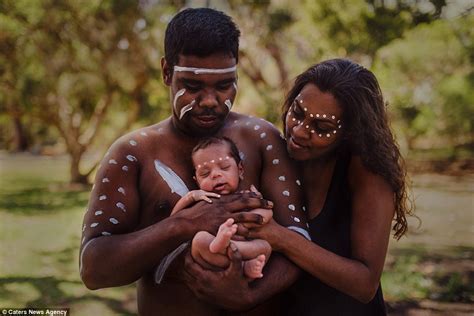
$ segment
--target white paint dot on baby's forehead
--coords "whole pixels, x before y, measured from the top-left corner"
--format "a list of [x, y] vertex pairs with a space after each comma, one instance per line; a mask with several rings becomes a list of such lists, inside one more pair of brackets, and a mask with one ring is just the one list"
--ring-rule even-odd
[[260, 134], [260, 138], [265, 138], [266, 137], [266, 133], [265, 132]]
[[117, 164], [117, 161], [115, 159], [111, 159], [107, 162], [110, 164]]
[[289, 204], [288, 207], [290, 210], [294, 211], [296, 209], [294, 205], [293, 204]]
[[103, 211], [102, 210], [98, 210], [93, 214], [96, 216], [102, 215], [103, 213]]
[[279, 175], [278, 180], [283, 181], [287, 180], [286, 179], [285, 176], [280, 176]]
[[115, 225], [119, 223], [120, 222], [116, 219], [112, 217], [113, 218], [109, 218], [109, 221], [113, 224]]
[[135, 140], [131, 140], [129, 141], [130, 145], [135, 146], [137, 145], [137, 142]]
[[86, 228], [86, 225], [84, 223], [82, 230], [82, 232], [84, 232]]
[[122, 170], [124, 171], [128, 171], [129, 170], [128, 166], [124, 165], [123, 167], [122, 165]]
[[105, 195], [100, 195], [99, 198], [100, 201], [108, 199], [107, 198], [107, 196]]
[[96, 222], [93, 223], [89, 226], [92, 228], [99, 226], [98, 225], [100, 224]]
[[271, 150], [273, 147], [272, 145], [267, 145], [266, 148], [267, 151]]
[[285, 196], [290, 196], [290, 192], [287, 190], [286, 190], [281, 193]]
[[279, 159], [275, 159], [271, 162], [275, 165], [279, 164]]

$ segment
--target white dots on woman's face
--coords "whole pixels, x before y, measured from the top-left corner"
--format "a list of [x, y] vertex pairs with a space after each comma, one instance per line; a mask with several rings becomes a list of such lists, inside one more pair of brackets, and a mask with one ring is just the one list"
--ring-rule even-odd
[[302, 206], [302, 210], [305, 212], [306, 211], [306, 207], [304, 206]]
[[118, 202], [117, 201], [116, 206], [122, 210], [124, 212], [126, 212], [126, 209], [124, 204], [120, 202]]
[[288, 207], [290, 210], [295, 211], [296, 208], [295, 207], [293, 204], [289, 204]]
[[282, 192], [283, 195], [288, 197], [289, 195], [290, 197], [290, 192], [287, 190], [286, 190]]
[[278, 180], [283, 181], [287, 180], [286, 179], [285, 176], [280, 176], [279, 175]]
[[107, 162], [110, 164], [117, 164], [117, 161], [115, 159], [111, 159]]
[[96, 222], [93, 223], [89, 226], [92, 228], [99, 226], [98, 225], [100, 224]]
[[266, 150], [268, 151], [272, 150], [273, 146], [271, 145], [267, 145]]
[[120, 187], [116, 190], [119, 192], [123, 194], [124, 196], [125, 194], [125, 189], [122, 187]]
[[271, 162], [275, 165], [279, 164], [279, 159], [275, 159]]
[[111, 181], [109, 179], [105, 177], [105, 178], [102, 179], [102, 183], [107, 183]]
[[119, 221], [117, 219], [113, 218], [109, 218], [109, 220], [111, 223], [115, 225], [119, 223]]
[[99, 196], [99, 199], [100, 201], [108, 199], [107, 198], [107, 196], [106, 195], [103, 195]]
[[101, 210], [99, 210], [95, 212], [94, 215], [97, 216], [104, 214], [103, 213], [103, 211]]

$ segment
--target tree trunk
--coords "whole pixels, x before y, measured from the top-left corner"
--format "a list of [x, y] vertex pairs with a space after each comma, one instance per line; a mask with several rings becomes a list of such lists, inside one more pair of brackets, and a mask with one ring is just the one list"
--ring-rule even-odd
[[13, 145], [12, 150], [16, 152], [22, 152], [27, 150], [28, 146], [28, 139], [25, 130], [21, 121], [21, 117], [17, 115], [13, 115], [12, 117], [13, 129]]
[[70, 164], [70, 183], [73, 184], [88, 184], [88, 182], [87, 175], [82, 174], [80, 171], [80, 163], [82, 155], [82, 152], [77, 152], [73, 151], [69, 153], [71, 161]]

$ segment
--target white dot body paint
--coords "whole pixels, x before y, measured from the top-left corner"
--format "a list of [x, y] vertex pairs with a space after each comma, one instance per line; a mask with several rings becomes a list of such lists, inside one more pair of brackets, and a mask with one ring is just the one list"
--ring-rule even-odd
[[[178, 91], [177, 92], [174, 97], [173, 104], [173, 106], [176, 110], [176, 104], [179, 97], [180, 97], [185, 94], [186, 89], [182, 88], [184, 89], [182, 89]], [[176, 69], [176, 66], [175, 67]]]
[[290, 196], [290, 192], [287, 190], [286, 190], [281, 193], [285, 196]]
[[126, 159], [132, 162], [134, 162], [138, 161], [136, 157], [132, 155], [128, 155], [127, 154]]
[[102, 179], [102, 183], [107, 183], [111, 181], [109, 179], [105, 177], [105, 178]]
[[85, 223], [82, 229], [82, 232], [84, 232], [86, 228], [86, 227]]
[[332, 136], [328, 133], [327, 135], [326, 133], [326, 137], [330, 138], [328, 137]]
[[335, 116], [334, 115], [330, 118], [335, 119]]
[[260, 138], [265, 138], [266, 137], [266, 133], [265, 132], [260, 134]]
[[296, 122], [296, 118], [292, 118], [293, 123], [295, 120]]
[[179, 119], [181, 120], [185, 114], [193, 109], [193, 107], [196, 102], [196, 100], [193, 100], [192, 102], [186, 105], [182, 108], [181, 107]]
[[119, 221], [117, 219], [113, 218], [109, 218], [109, 220], [111, 223], [115, 225], [119, 223]]
[[286, 180], [285, 176], [279, 176], [278, 179], [280, 181], [285, 181]]
[[141, 132], [139, 133], [143, 136], [147, 136], [149, 135], [145, 132]]
[[105, 231], [101, 233], [103, 236], [109, 236], [112, 234], [110, 233]]
[[121, 169], [124, 171], [128, 171], [129, 170], [128, 166], [124, 165], [124, 167], [123, 165]]
[[242, 161], [245, 160], [245, 154], [243, 152], [239, 151], [239, 156]]
[[96, 227], [100, 224], [96, 222], [94, 223], [93, 223], [89, 226], [92, 228]]
[[111, 159], [107, 162], [110, 164], [117, 164], [117, 161], [115, 159]]
[[254, 130], [259, 130], [260, 128], [260, 126], [259, 125], [255, 125]]
[[104, 214], [103, 213], [103, 211], [101, 210], [99, 210], [95, 212], [94, 215], [97, 216]]
[[295, 207], [293, 204], [289, 204], [288, 207], [290, 210], [295, 211], [296, 208]]
[[302, 210], [305, 211], [306, 211], [306, 207], [304, 206], [302, 206]]
[[323, 114], [323, 118], [326, 118], [326, 114]]
[[117, 201], [116, 206], [122, 210], [124, 212], [126, 212], [126, 209], [124, 204], [120, 202], [118, 202]]
[[234, 120], [234, 124], [235, 124], [239, 121], [236, 120]]
[[298, 217], [294, 217], [293, 220], [298, 223], [302, 222], [301, 221]]
[[[224, 103], [227, 107], [230, 112], [231, 110], [233, 105], [231, 101], [229, 100], [231, 99], [226, 99], [224, 102]], [[234, 122], [236, 122], [235, 120]]]
[[116, 190], [119, 192], [123, 194], [124, 196], [125, 194], [125, 189], [122, 187], [120, 187]]
[[275, 165], [279, 164], [279, 159], [275, 159], [271, 162]]
[[129, 141], [130, 145], [135, 146], [137, 145], [137, 142], [135, 140], [131, 140]]
[[299, 187], [300, 185], [301, 187], [301, 183], [299, 179], [298, 180], [297, 178], [296, 183]]
[[266, 150], [269, 151], [274, 147], [271, 145], [267, 145]]
[[99, 199], [100, 201], [108, 199], [107, 198], [107, 196], [106, 195], [103, 195], [99, 196]]
[[220, 74], [224, 73], [235, 72], [237, 68], [235, 66], [227, 68], [204, 68], [188, 67], [176, 66], [175, 64], [174, 68], [173, 68], [175, 72], [192, 72], [195, 74]]

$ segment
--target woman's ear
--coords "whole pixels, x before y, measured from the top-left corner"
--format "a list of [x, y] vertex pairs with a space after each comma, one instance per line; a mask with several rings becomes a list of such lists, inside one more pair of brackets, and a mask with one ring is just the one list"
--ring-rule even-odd
[[164, 83], [168, 86], [172, 85], [171, 84], [172, 74], [172, 70], [171, 68], [166, 61], [164, 57], [162, 57], [161, 60], [162, 75]]

